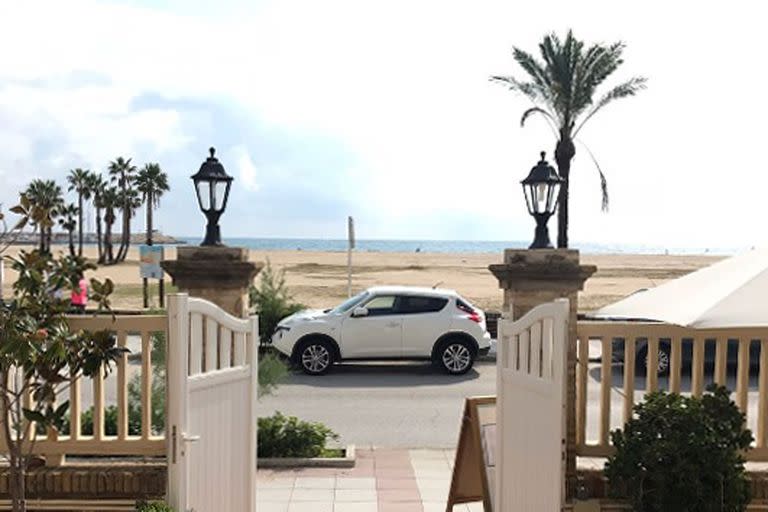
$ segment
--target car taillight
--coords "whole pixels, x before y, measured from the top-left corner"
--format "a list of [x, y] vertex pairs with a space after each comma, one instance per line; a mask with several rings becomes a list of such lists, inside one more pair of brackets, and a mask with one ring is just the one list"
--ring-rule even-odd
[[472, 321], [477, 323], [481, 323], [482, 321], [482, 319], [480, 315], [476, 312], [472, 312], [468, 317], [468, 319]]

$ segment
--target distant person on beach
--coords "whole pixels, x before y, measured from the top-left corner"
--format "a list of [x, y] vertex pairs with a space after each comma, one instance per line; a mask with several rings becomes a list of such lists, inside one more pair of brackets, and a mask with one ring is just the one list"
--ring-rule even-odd
[[74, 313], [84, 314], [88, 299], [88, 286], [85, 277], [81, 275], [78, 283], [78, 287], [71, 292], [71, 307]]

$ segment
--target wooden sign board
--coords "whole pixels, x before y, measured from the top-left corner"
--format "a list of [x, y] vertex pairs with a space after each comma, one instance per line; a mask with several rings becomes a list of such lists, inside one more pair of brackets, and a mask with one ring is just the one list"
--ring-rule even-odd
[[485, 512], [492, 512], [494, 504], [495, 477], [496, 413], [496, 396], [472, 397], [466, 399], [450, 489], [446, 511], [451, 512], [455, 504], [483, 501]]

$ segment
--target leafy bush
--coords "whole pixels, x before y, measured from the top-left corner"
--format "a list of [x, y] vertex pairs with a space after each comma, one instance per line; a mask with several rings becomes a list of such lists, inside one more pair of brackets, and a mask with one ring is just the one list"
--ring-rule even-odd
[[330, 429], [321, 423], [301, 421], [295, 417], [284, 416], [279, 411], [272, 416], [258, 419], [258, 456], [267, 458], [280, 457], [317, 457], [324, 452], [328, 440], [338, 440], [338, 435]]
[[280, 357], [271, 350], [266, 352], [259, 358], [258, 371], [258, 394], [259, 398], [269, 395], [274, 391], [279, 383], [284, 380], [288, 373], [288, 369], [286, 365]]
[[696, 512], [745, 511], [750, 498], [748, 482], [745, 477], [742, 451], [748, 449], [752, 441], [752, 433], [745, 428], [745, 417], [730, 399], [729, 392], [725, 387], [711, 386], [701, 398], [688, 397], [660, 392], [648, 394], [644, 402], [635, 406], [635, 417], [626, 424], [624, 430], [615, 430], [611, 435], [617, 453], [606, 462], [605, 473], [609, 481], [612, 496], [629, 498], [635, 512]]
[[169, 505], [164, 502], [160, 501], [154, 501], [148, 502], [144, 501], [140, 501], [136, 503], [136, 512], [174, 512], [174, 509]]
[[305, 308], [305, 306], [294, 302], [286, 287], [284, 270], [274, 270], [268, 258], [266, 264], [259, 274], [259, 285], [249, 287], [249, 302], [253, 312], [259, 315], [259, 336], [262, 344], [269, 344], [272, 336], [280, 320]]

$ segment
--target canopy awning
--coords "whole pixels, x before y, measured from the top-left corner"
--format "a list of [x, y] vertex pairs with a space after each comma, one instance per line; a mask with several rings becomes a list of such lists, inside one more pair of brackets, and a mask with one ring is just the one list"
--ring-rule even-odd
[[589, 316], [594, 318], [622, 320], [643, 320], [658, 321], [696, 328], [768, 327], [768, 249], [756, 249], [724, 260], [654, 288], [636, 293], [620, 301], [600, 309]]

